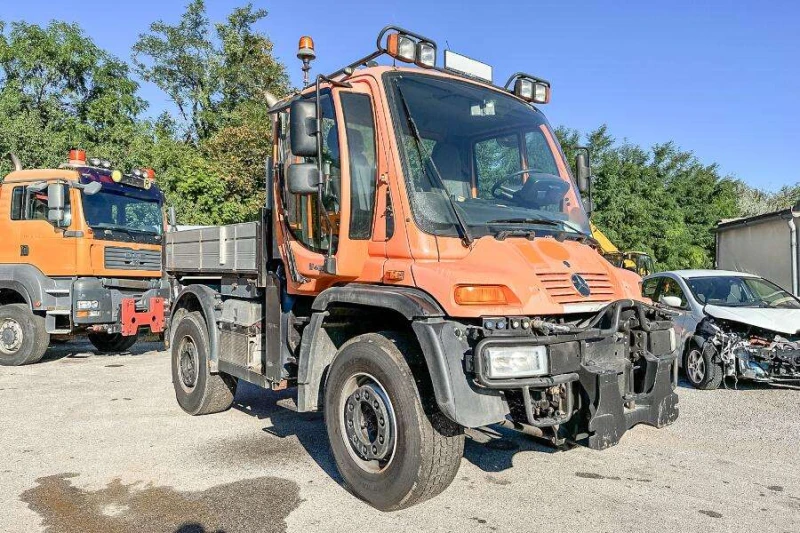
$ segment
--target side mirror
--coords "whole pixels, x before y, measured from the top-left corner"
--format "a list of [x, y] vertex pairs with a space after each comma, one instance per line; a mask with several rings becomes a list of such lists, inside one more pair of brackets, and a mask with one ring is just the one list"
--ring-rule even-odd
[[64, 211], [65, 207], [65, 186], [60, 183], [52, 183], [47, 186], [48, 204], [48, 213], [47, 218], [49, 222], [59, 225], [64, 221], [65, 215]]
[[662, 296], [659, 301], [663, 304], [673, 308], [681, 308], [682, 304], [681, 298], [674, 296]]
[[102, 182], [92, 181], [82, 187], [83, 193], [87, 195], [93, 195], [97, 193], [101, 190], [102, 186]]
[[587, 193], [590, 187], [591, 171], [588, 155], [588, 150], [582, 149], [576, 154], [576, 179], [578, 188], [581, 193]]
[[312, 163], [294, 163], [288, 167], [287, 178], [287, 183], [288, 189], [291, 194], [304, 195], [314, 194], [318, 192], [321, 181], [319, 172], [316, 164]]
[[318, 154], [317, 137], [317, 126], [316, 122], [317, 114], [316, 103], [308, 100], [296, 100], [291, 104], [290, 111], [290, 141], [292, 154], [299, 157], [316, 157]]

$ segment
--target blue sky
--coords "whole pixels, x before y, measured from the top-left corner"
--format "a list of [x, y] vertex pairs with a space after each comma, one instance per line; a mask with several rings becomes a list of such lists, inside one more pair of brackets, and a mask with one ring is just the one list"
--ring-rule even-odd
[[[508, 75], [520, 69], [548, 79], [553, 83], [553, 101], [544, 108], [552, 123], [587, 131], [607, 122], [613, 136], [646, 146], [670, 140], [696, 153], [704, 163], [718, 162], [723, 172], [770, 191], [800, 181], [800, 113], [796, 99], [800, 94], [800, 1], [711, 1], [513, 2], [443, 2], [407, 0], [400, 2], [290, 1], [278, 2], [254, 0], [255, 5], [269, 10], [269, 16], [258, 26], [274, 40], [276, 54], [288, 67], [295, 86], [303, 79], [295, 55], [299, 35], [313, 35], [318, 55], [314, 72], [329, 72], [373, 50], [376, 33], [386, 24], [398, 24], [436, 40], [440, 45], [494, 65], [495, 83], [503, 83]], [[0, 19], [45, 23], [54, 18], [79, 22], [97, 43], [122, 59], [130, 60], [130, 47], [153, 20], [177, 21], [186, 2], [182, 0], [141, 0], [132, 2], [31, 0], [20, 2], [4, 0]], [[155, 115], [170, 104], [156, 87], [144, 84], [140, 94], [151, 103], [149, 113]], [[243, 1], [207, 0], [211, 20], [220, 19]]]

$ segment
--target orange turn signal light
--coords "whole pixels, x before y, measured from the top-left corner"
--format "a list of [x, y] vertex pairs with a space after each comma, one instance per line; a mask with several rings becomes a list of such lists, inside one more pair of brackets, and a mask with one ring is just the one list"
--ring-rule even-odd
[[455, 288], [454, 296], [456, 304], [463, 305], [505, 305], [509, 303], [509, 299], [506, 293], [510, 292], [508, 288], [502, 285], [460, 285]]
[[401, 61], [408, 62], [414, 62], [416, 57], [416, 44], [409, 36], [398, 33], [393, 33], [387, 36], [387, 43], [386, 52], [392, 57]]

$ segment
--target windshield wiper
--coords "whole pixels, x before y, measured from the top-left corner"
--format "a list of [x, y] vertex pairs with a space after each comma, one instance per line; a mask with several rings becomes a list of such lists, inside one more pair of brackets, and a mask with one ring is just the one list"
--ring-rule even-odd
[[469, 247], [474, 240], [468, 228], [468, 226], [462, 217], [456, 204], [451, 195], [448, 193], [443, 180], [434, 162], [429, 154], [423, 156], [422, 140], [415, 122], [410, 112], [408, 104], [403, 94], [397, 78], [395, 78], [395, 85], [410, 132], [415, 141], [415, 145], [419, 158], [424, 173], [431, 175], [427, 171], [428, 165], [425, 163], [430, 163], [437, 185], [445, 196], [458, 223], [459, 229], [462, 235], [462, 242], [465, 247]]
[[561, 222], [554, 219], [542, 218], [509, 218], [507, 219], [500, 219], [490, 220], [485, 223], [487, 225], [519, 224], [535, 224], [555, 226], [560, 226], [565, 225]]
[[94, 229], [99, 229], [107, 231], [117, 231], [121, 232], [126, 233], [131, 236], [134, 234], [144, 234], [148, 235], [159, 236], [159, 234], [150, 231], [122, 226], [115, 225], [111, 224], [100, 223], [93, 226], [89, 225]]

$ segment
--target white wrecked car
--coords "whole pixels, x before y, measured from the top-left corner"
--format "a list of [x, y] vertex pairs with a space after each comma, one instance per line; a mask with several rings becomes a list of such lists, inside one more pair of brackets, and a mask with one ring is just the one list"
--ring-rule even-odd
[[767, 382], [800, 382], [800, 299], [761, 277], [739, 272], [712, 270], [678, 270], [655, 274], [644, 278], [642, 286], [642, 295], [680, 312], [675, 321], [676, 333], [685, 345], [683, 357], [679, 360], [689, 382], [698, 389], [717, 389], [726, 377]]

